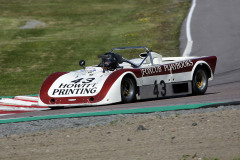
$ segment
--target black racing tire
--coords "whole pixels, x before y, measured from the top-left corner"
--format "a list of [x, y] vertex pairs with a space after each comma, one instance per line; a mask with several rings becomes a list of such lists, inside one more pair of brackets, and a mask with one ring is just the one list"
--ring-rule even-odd
[[132, 102], [136, 100], [136, 84], [134, 80], [132, 78], [128, 77], [124, 77], [122, 80], [121, 85], [121, 94], [122, 102], [124, 103], [128, 103]]
[[193, 95], [201, 95], [205, 93], [207, 89], [208, 85], [208, 76], [206, 71], [200, 68], [197, 68], [194, 73], [192, 81], [192, 87]]

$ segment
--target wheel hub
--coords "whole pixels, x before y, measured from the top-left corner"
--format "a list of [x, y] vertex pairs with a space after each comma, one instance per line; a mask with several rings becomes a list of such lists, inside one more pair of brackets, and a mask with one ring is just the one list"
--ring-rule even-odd
[[124, 83], [123, 88], [123, 90], [124, 96], [128, 96], [130, 93], [130, 87], [128, 83]]
[[196, 84], [198, 88], [200, 88], [204, 87], [205, 82], [206, 80], [204, 76], [204, 73], [202, 72], [198, 72], [196, 78]]

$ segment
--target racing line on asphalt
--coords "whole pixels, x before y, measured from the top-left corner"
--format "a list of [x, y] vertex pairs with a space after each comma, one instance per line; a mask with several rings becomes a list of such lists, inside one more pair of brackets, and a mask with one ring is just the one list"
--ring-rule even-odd
[[184, 51], [182, 56], [185, 57], [189, 56], [192, 50], [193, 40], [192, 41], [191, 30], [191, 25], [192, 15], [194, 11], [196, 4], [196, 0], [192, 0], [192, 4], [189, 12], [187, 17], [186, 28], [187, 43]]

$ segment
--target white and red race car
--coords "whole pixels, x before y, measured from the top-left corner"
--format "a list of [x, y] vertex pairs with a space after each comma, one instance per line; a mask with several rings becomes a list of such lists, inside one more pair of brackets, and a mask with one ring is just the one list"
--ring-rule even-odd
[[[208, 85], [208, 80], [212, 80], [215, 69], [217, 58], [216, 56], [200, 57], [171, 57], [163, 58], [160, 54], [149, 51], [149, 49], [145, 47], [126, 47], [122, 48], [115, 48], [103, 55], [98, 56], [101, 60], [100, 64], [96, 66], [85, 67], [85, 61], [82, 60], [78, 63], [84, 68], [80, 70], [69, 72], [59, 72], [51, 74], [44, 82], [40, 91], [38, 104], [41, 106], [48, 106], [51, 108], [58, 108], [62, 106], [104, 105], [118, 102], [122, 102], [126, 103], [141, 99], [157, 98], [193, 94], [197, 95], [206, 93]], [[114, 52], [116, 50], [124, 50], [126, 49], [144, 49], [147, 51], [140, 54], [140, 58], [133, 59], [129, 60]]]

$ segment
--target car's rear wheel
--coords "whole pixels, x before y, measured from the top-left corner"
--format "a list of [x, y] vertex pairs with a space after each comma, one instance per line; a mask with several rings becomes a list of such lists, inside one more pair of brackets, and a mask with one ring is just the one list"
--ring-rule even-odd
[[132, 78], [128, 77], [124, 77], [122, 80], [121, 85], [121, 92], [122, 102], [126, 103], [133, 102], [136, 98], [136, 86], [135, 82]]
[[207, 72], [204, 70], [200, 68], [197, 68], [194, 73], [192, 83], [193, 94], [196, 95], [200, 95], [205, 93], [207, 89], [208, 85], [208, 79]]

